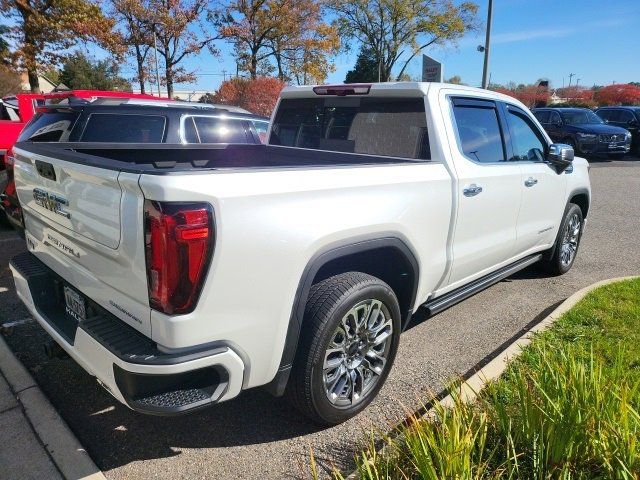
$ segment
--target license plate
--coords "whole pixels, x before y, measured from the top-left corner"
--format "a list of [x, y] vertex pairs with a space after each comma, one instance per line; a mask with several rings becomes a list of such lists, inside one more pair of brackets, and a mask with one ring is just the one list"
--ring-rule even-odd
[[64, 292], [66, 307], [65, 309], [67, 314], [75, 318], [78, 322], [82, 322], [86, 319], [86, 315], [85, 300], [82, 295], [77, 292], [71, 288], [67, 286], [64, 287]]

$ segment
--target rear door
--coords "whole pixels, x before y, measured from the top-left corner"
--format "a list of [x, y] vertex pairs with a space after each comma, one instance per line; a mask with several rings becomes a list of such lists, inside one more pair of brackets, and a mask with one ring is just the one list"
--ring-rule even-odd
[[556, 111], [551, 111], [548, 124], [544, 125], [544, 127], [551, 139], [555, 143], [561, 143], [565, 137], [565, 133], [563, 129], [563, 123], [560, 114]]
[[499, 106], [495, 101], [468, 97], [453, 97], [448, 100], [451, 110], [455, 139], [451, 144], [452, 155], [458, 178], [458, 188], [455, 193], [458, 198], [458, 209], [453, 242], [453, 258], [451, 274], [449, 280], [449, 288], [455, 288], [494, 270], [513, 256], [516, 239], [516, 224], [521, 201], [521, 164], [508, 161], [508, 145], [505, 138], [506, 128], [499, 113]]

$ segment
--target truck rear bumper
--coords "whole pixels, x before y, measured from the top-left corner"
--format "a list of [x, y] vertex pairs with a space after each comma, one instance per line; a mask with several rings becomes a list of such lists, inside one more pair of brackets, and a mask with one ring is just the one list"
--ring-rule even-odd
[[66, 282], [28, 251], [13, 258], [10, 264], [18, 295], [34, 317], [62, 348], [81, 366], [92, 375], [118, 400], [139, 412], [160, 415], [173, 415], [191, 411], [238, 396], [242, 388], [244, 369], [243, 360], [227, 345], [210, 345], [168, 354], [160, 351], [152, 341], [108, 312], [87, 299], [90, 314], [86, 320], [78, 322], [65, 311], [63, 288]]

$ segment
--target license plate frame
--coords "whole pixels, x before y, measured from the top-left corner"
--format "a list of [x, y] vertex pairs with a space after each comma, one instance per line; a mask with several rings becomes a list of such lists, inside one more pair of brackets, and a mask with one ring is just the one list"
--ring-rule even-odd
[[80, 323], [86, 320], [86, 301], [84, 296], [69, 286], [65, 285], [64, 287], [65, 309], [66, 313]]

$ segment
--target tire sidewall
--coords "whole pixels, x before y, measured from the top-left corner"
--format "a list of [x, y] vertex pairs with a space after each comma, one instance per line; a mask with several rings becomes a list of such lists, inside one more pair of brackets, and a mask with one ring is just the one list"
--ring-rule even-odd
[[[312, 357], [311, 380], [311, 400], [318, 414], [326, 423], [333, 424], [340, 423], [362, 411], [376, 397], [379, 390], [384, 384], [395, 359], [399, 342], [401, 324], [400, 317], [400, 311], [396, 297], [390, 287], [380, 281], [379, 283], [372, 283], [348, 292], [332, 310], [329, 319], [324, 326], [323, 331], [318, 341], [314, 344], [310, 353]], [[329, 401], [324, 390], [323, 366], [325, 353], [329, 343], [336, 329], [344, 316], [353, 306], [362, 301], [374, 298], [381, 301], [389, 311], [393, 320], [393, 334], [385, 369], [375, 385], [367, 394], [365, 398], [354, 406], [343, 408], [336, 407]]]
[[[553, 260], [555, 264], [554, 266], [560, 275], [568, 272], [572, 267], [577, 257], [581, 242], [581, 238], [584, 230], [584, 220], [582, 211], [578, 205], [569, 203], [566, 208], [560, 227], [556, 241], [555, 252]], [[570, 264], [565, 266], [560, 260], [560, 252], [565, 231], [570, 218], [574, 213], [578, 214], [580, 221], [580, 230], [577, 241], [577, 245], [575, 254]]]

